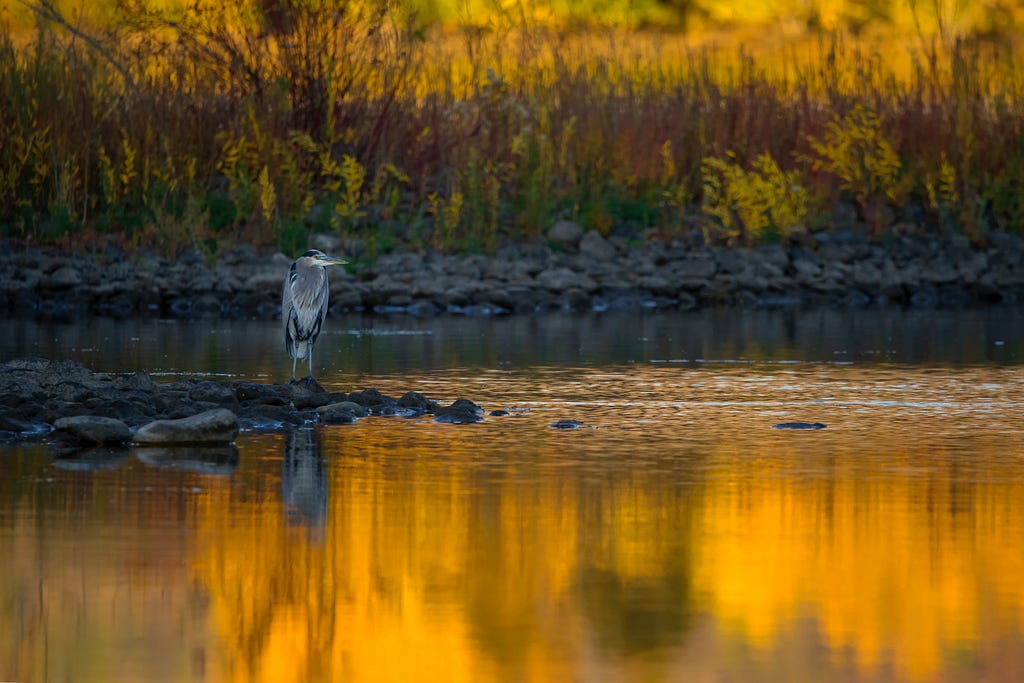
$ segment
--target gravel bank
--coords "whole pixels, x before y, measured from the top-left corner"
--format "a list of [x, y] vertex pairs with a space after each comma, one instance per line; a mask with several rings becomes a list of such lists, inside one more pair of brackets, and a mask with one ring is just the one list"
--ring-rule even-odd
[[[983, 247], [974, 247], [964, 239], [909, 236], [874, 245], [861, 234], [820, 233], [812, 246], [733, 249], [652, 242], [633, 244], [569, 227], [549, 232], [546, 244], [504, 247], [495, 255], [449, 255], [437, 253], [393, 253], [331, 272], [332, 312], [359, 310], [416, 316], [522, 314], [545, 310], [581, 310], [692, 309], [702, 307], [839, 307], [902, 306], [932, 308], [1020, 302], [1024, 296], [1024, 239], [1007, 233], [992, 233]], [[281, 283], [293, 257], [239, 246], [211, 266], [194, 252], [172, 261], [145, 254], [84, 255], [37, 251], [5, 251], [0, 257], [0, 310], [10, 315], [74, 318], [91, 315], [122, 317], [141, 315], [188, 317], [213, 315], [270, 318], [279, 316]], [[331, 253], [345, 255], [327, 240], [318, 246]]]

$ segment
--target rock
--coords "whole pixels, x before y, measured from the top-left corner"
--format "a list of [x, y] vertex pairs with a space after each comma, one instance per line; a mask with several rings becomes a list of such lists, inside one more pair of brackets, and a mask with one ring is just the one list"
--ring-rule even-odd
[[423, 413], [433, 413], [440, 408], [438, 403], [429, 399], [421, 393], [412, 391], [404, 393], [398, 400], [398, 406], [415, 409]]
[[325, 392], [319, 393], [297, 392], [293, 394], [292, 403], [296, 409], [301, 410], [314, 409], [327, 404], [330, 400], [329, 394]]
[[112, 387], [118, 390], [127, 391], [156, 392], [159, 388], [157, 384], [144, 372], [139, 372], [135, 373], [118, 375], [112, 379]]
[[0, 439], [29, 438], [33, 438], [43, 436], [51, 432], [52, 428], [49, 424], [38, 422], [18, 419], [0, 415]]
[[772, 429], [804, 430], [814, 430], [823, 429], [828, 426], [822, 423], [792, 422], [786, 422], [772, 425]]
[[584, 427], [585, 423], [581, 421], [572, 419], [562, 419], [550, 424], [548, 428], [563, 430], [579, 429]]
[[332, 425], [345, 424], [353, 424], [358, 418], [350, 412], [339, 410], [326, 410], [328, 411], [319, 412], [321, 423]]
[[79, 287], [82, 283], [82, 276], [78, 269], [71, 266], [63, 266], [41, 280], [41, 286], [46, 289], [55, 290], [64, 290]]
[[377, 407], [385, 405], [394, 405], [398, 403], [394, 398], [386, 396], [376, 389], [373, 388], [349, 394], [348, 400], [361, 406], [369, 408]]
[[271, 394], [268, 387], [257, 383], [244, 381], [238, 383], [235, 387], [235, 397], [239, 402], [254, 401], [258, 401]]
[[53, 387], [62, 382], [75, 382], [88, 386], [96, 382], [96, 378], [92, 372], [82, 364], [75, 361], [51, 361], [39, 375], [38, 381], [42, 387]]
[[306, 377], [301, 380], [293, 381], [290, 385], [292, 393], [291, 398], [291, 402], [298, 410], [302, 410], [320, 407], [330, 402], [330, 396], [326, 390], [312, 377]]
[[317, 410], [339, 410], [349, 412], [355, 416], [360, 418], [368, 416], [370, 413], [366, 407], [351, 401], [339, 401], [341, 402], [332, 403]]
[[591, 291], [596, 289], [596, 284], [587, 276], [564, 267], [554, 267], [542, 271], [536, 275], [536, 281], [551, 292], [562, 292], [571, 288], [576, 288]]
[[139, 401], [134, 401], [122, 398], [98, 402], [91, 410], [97, 416], [115, 419], [131, 424], [138, 424], [146, 421], [149, 416], [153, 414], [152, 408]]
[[192, 400], [199, 402], [222, 403], [232, 403], [236, 401], [236, 392], [229, 387], [212, 381], [201, 381], [194, 386], [187, 396]]
[[717, 264], [714, 259], [706, 257], [699, 257], [695, 258], [687, 258], [677, 262], [671, 266], [672, 276], [679, 280], [688, 281], [696, 280], [701, 281], [706, 280], [714, 276], [718, 268]]
[[286, 427], [303, 425], [305, 418], [289, 406], [257, 403], [253, 405], [242, 407], [238, 413], [240, 427], [247, 430], [262, 431], [279, 431]]
[[608, 261], [617, 257], [618, 253], [614, 246], [609, 242], [597, 231], [592, 230], [585, 233], [579, 241], [579, 251], [581, 255], [600, 261]]
[[552, 225], [546, 233], [546, 237], [549, 242], [557, 246], [566, 247], [574, 249], [580, 241], [583, 235], [583, 230], [577, 223], [567, 220], [559, 220]]
[[55, 430], [67, 433], [74, 437], [80, 442], [94, 444], [119, 444], [128, 442], [132, 437], [128, 426], [120, 420], [106, 417], [82, 415], [74, 417], [66, 417], [56, 420], [54, 424]]
[[172, 445], [211, 444], [231, 444], [237, 436], [239, 429], [238, 417], [228, 409], [218, 408], [189, 417], [175, 420], [158, 420], [145, 425], [136, 432], [133, 441], [137, 444]]
[[448, 406], [439, 408], [435, 412], [435, 422], [454, 424], [470, 424], [484, 421], [482, 415], [483, 409], [468, 399], [459, 398]]

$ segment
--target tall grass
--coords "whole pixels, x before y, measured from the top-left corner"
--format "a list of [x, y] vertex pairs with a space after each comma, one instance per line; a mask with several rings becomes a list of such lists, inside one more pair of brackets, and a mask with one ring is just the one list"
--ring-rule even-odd
[[42, 18], [27, 37], [0, 30], [0, 225], [8, 239], [88, 248], [109, 241], [173, 252], [194, 246], [211, 254], [238, 241], [301, 250], [315, 230], [362, 238], [374, 250], [400, 245], [490, 250], [505, 240], [536, 239], [555, 219], [568, 218], [608, 234], [639, 235], [642, 231], [735, 244], [803, 240], [810, 230], [830, 229], [835, 206], [853, 206], [861, 228], [880, 240], [895, 230], [959, 231], [978, 241], [990, 230], [1024, 231], [1024, 208], [1018, 193], [1024, 178], [1024, 92], [1013, 46], [982, 40], [921, 40], [912, 48], [884, 54], [834, 34], [767, 52], [694, 45], [683, 35], [612, 30], [559, 31], [510, 16], [504, 26], [425, 29], [413, 15], [382, 5], [243, 0], [224, 9], [216, 3], [160, 13], [129, 4], [101, 26], [71, 25], [61, 17]]

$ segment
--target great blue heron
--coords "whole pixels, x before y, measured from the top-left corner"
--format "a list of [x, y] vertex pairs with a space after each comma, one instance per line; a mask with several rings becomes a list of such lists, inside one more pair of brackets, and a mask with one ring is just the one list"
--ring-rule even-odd
[[293, 262], [284, 283], [282, 299], [282, 318], [287, 352], [293, 360], [292, 380], [294, 381], [296, 365], [299, 359], [309, 359], [309, 376], [312, 377], [312, 352], [328, 308], [329, 288], [326, 267], [349, 263], [342, 259], [329, 256], [318, 250], [313, 249], [306, 252]]

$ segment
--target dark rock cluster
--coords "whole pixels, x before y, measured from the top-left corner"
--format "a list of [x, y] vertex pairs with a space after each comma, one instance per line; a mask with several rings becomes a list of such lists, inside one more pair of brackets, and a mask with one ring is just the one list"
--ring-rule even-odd
[[107, 445], [131, 442], [139, 446], [204, 445], [232, 443], [240, 430], [279, 431], [310, 424], [347, 424], [370, 415], [409, 417], [433, 415], [435, 421], [459, 424], [481, 421], [482, 408], [467, 399], [460, 399], [445, 407], [415, 391], [394, 399], [373, 388], [349, 393], [327, 391], [311, 377], [288, 384], [265, 385], [246, 381], [219, 382], [189, 379], [156, 384], [144, 373], [118, 374], [93, 372], [77, 362], [29, 358], [0, 363], [0, 439], [8, 440], [45, 437], [81, 445]]
[[[356, 310], [425, 316], [447, 313], [470, 315], [525, 313], [551, 309], [574, 310], [687, 309], [711, 306], [778, 307], [899, 305], [926, 308], [966, 306], [975, 303], [1017, 303], [1024, 295], [1024, 239], [1008, 232], [991, 233], [980, 247], [961, 236], [907, 235], [873, 243], [861, 232], [820, 232], [800, 246], [744, 248], [704, 247], [697, 239], [668, 242], [607, 237], [564, 221], [551, 228], [544, 245], [508, 245], [493, 255], [451, 255], [434, 252], [389, 253], [331, 273], [332, 311]], [[279, 314], [281, 284], [292, 258], [281, 254], [260, 255], [250, 247], [238, 247], [211, 266], [194, 252], [171, 261], [144, 254], [72, 255], [28, 251], [0, 253], [0, 310], [10, 314], [71, 317], [87, 314], [130, 316], [144, 314], [184, 317], [211, 315], [272, 318]], [[324, 236], [326, 252], [353, 256]]]

